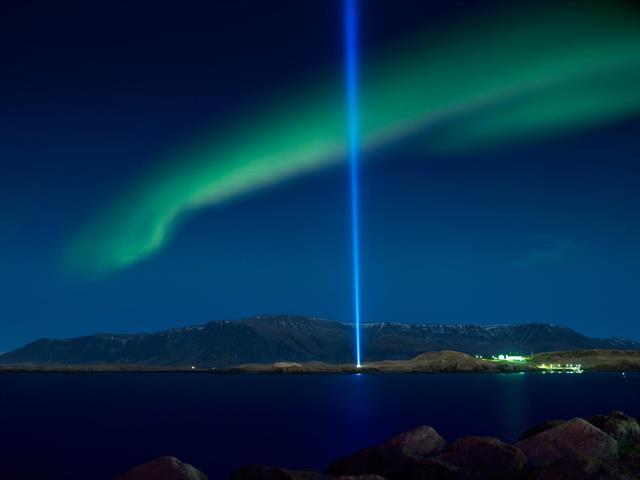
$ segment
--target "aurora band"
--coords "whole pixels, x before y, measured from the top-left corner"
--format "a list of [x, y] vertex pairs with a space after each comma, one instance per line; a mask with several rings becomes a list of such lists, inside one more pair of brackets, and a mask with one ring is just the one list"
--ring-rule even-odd
[[[630, 2], [584, 2], [532, 7], [528, 10], [514, 7], [481, 18], [477, 16], [401, 44], [364, 60], [360, 77], [360, 148], [368, 150], [415, 136], [426, 152], [451, 153], [562, 133], [629, 117], [640, 111], [640, 13]], [[129, 266], [160, 251], [186, 214], [207, 206], [218, 205], [347, 160], [347, 127], [344, 112], [344, 85], [339, 67], [334, 74], [313, 83], [230, 119], [220, 128], [167, 156], [94, 215], [72, 241], [65, 258], [68, 267], [90, 274], [104, 274]]]

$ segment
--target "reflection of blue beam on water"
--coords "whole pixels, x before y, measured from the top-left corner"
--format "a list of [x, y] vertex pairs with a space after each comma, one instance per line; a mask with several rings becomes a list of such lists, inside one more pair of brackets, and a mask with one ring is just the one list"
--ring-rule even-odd
[[354, 287], [353, 297], [354, 303], [356, 366], [361, 367], [360, 330], [360, 289], [359, 224], [359, 196], [358, 173], [359, 151], [358, 96], [358, 29], [357, 0], [343, 0], [344, 12], [344, 37], [347, 103], [348, 133], [348, 142], [350, 173], [351, 212], [352, 234], [353, 277]]

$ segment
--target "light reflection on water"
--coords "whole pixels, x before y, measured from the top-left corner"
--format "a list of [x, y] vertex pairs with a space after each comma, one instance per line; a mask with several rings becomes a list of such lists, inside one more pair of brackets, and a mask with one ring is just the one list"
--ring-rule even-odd
[[500, 406], [499, 415], [496, 420], [499, 424], [499, 429], [503, 432], [503, 436], [512, 439], [518, 438], [523, 432], [523, 426], [527, 426], [532, 424], [531, 413], [529, 404], [528, 377], [523, 371], [521, 374], [497, 374], [497, 401]]

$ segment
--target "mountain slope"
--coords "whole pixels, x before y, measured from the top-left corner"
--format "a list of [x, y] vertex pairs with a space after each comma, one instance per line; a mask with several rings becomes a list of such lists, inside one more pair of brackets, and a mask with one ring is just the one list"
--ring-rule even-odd
[[[0, 363], [69, 364], [94, 364], [115, 363], [161, 365], [191, 365], [219, 367], [255, 362], [264, 363], [279, 361], [301, 362], [315, 360], [327, 362], [352, 362], [353, 325], [308, 317], [282, 316], [262, 316], [236, 321], [215, 321], [202, 325], [167, 330], [151, 334], [101, 334], [62, 340], [40, 339], [17, 350], [0, 355]], [[533, 352], [585, 349], [640, 349], [640, 343], [620, 338], [598, 339], [587, 337], [569, 328], [546, 324], [485, 326], [475, 325], [421, 325], [386, 323], [363, 325], [362, 334], [365, 360], [383, 360], [408, 359], [425, 352], [439, 350], [454, 350], [471, 354], [489, 355], [508, 352], [526, 354]]]

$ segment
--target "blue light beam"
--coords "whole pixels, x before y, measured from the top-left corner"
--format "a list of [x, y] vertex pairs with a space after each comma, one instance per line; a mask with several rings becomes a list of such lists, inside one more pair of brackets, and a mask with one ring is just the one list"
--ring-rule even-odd
[[360, 314], [360, 255], [359, 248], [360, 244], [359, 205], [359, 132], [358, 105], [358, 23], [357, 0], [343, 0], [344, 14], [344, 40], [346, 83], [346, 100], [348, 127], [348, 148], [350, 172], [350, 185], [352, 240], [354, 318], [355, 322], [355, 339], [356, 367], [361, 367]]

